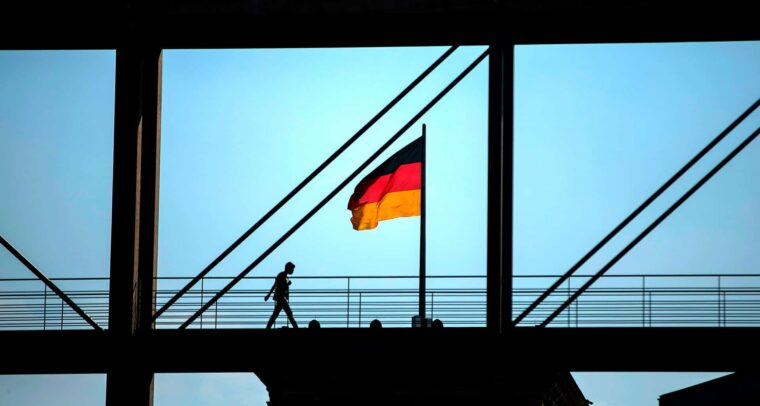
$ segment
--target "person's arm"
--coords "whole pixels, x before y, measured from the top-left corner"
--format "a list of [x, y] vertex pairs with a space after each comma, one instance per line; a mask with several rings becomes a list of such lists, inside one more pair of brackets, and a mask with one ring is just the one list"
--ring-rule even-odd
[[276, 278], [275, 281], [270, 290], [267, 294], [264, 299], [266, 301], [268, 301], [270, 296], [274, 290], [277, 282], [276, 283]]

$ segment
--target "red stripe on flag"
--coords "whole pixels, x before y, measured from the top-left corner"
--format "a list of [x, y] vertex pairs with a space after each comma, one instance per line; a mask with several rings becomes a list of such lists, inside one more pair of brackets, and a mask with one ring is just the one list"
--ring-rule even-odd
[[383, 175], [374, 179], [369, 179], [359, 185], [349, 201], [348, 209], [352, 210], [361, 205], [368, 203], [379, 202], [383, 197], [387, 193], [421, 189], [421, 162], [400, 165], [393, 173]]

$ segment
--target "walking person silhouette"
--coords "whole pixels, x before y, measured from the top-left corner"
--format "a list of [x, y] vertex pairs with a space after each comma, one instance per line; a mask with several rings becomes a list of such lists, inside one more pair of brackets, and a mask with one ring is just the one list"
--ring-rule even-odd
[[293, 274], [295, 266], [292, 262], [287, 262], [283, 271], [278, 274], [272, 287], [264, 299], [266, 302], [274, 290], [274, 295], [275, 307], [273, 313], [268, 322], [266, 329], [270, 329], [278, 316], [281, 310], [285, 310], [287, 316], [294, 328], [299, 328], [293, 316], [292, 311], [289, 305], [289, 286], [291, 282], [287, 276]]

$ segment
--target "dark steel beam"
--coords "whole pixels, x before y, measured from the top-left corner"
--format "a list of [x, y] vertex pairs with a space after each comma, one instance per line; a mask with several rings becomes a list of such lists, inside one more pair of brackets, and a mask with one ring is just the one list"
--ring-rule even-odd
[[487, 248], [486, 259], [487, 287], [486, 321], [488, 329], [498, 334], [502, 331], [501, 316], [501, 304], [503, 297], [501, 286], [503, 267], [502, 249], [503, 237], [503, 158], [503, 129], [504, 119], [503, 88], [504, 74], [503, 63], [504, 45], [500, 41], [490, 45], [489, 60], [488, 93], [488, 165]]
[[90, 330], [64, 330], [60, 331], [12, 331], [0, 332], [0, 341], [9, 353], [18, 354], [23, 356], [6, 356], [0, 364], [0, 374], [62, 374], [85, 373], [106, 373], [109, 363], [108, 357], [111, 351], [109, 344], [111, 340], [107, 332]]
[[161, 64], [161, 51], [156, 49], [147, 50], [135, 48], [118, 50], [116, 64], [116, 91], [113, 176], [113, 190], [109, 330], [116, 334], [135, 334], [139, 328], [150, 328], [153, 304], [152, 295], [156, 270], [156, 257], [158, 210], [158, 175], [160, 132]]
[[513, 285], [513, 238], [514, 154], [513, 108], [514, 98], [514, 46], [510, 44], [503, 50], [502, 67], [503, 71], [502, 90], [502, 165], [501, 169], [502, 189], [501, 232], [501, 297], [500, 321], [502, 333], [511, 328], [513, 301], [512, 295]]
[[517, 364], [539, 368], [545, 363], [549, 368], [576, 371], [690, 371], [694, 372], [713, 371], [730, 371], [755, 369], [760, 357], [757, 352], [750, 349], [753, 342], [760, 338], [760, 329], [753, 328], [589, 328], [587, 329], [531, 328], [515, 328], [513, 344], [508, 351]]
[[[116, 90], [113, 175], [113, 193], [109, 322], [109, 334], [119, 341], [130, 342], [136, 335], [148, 333], [152, 326], [152, 314], [154, 310], [153, 293], [155, 285], [158, 212], [158, 184], [159, 168], [161, 79], [161, 50], [134, 47], [116, 50]], [[131, 362], [119, 365], [108, 364], [106, 399], [108, 405], [124, 404], [147, 406], [152, 404], [152, 372], [149, 368], [145, 352], [137, 352], [130, 357]], [[115, 346], [106, 351], [120, 354], [125, 346]]]
[[514, 45], [503, 39], [490, 46], [491, 51], [489, 59], [489, 85], [488, 124], [489, 128], [488, 155], [488, 209], [487, 232], [487, 325], [491, 331], [501, 333], [511, 328], [512, 304], [512, 231], [513, 179], [513, 119]]
[[142, 116], [143, 120], [140, 153], [140, 197], [139, 225], [138, 286], [138, 329], [147, 330], [155, 327], [153, 316], [156, 304], [154, 300], [157, 281], [157, 269], [159, 210], [160, 150], [161, 138], [162, 84], [162, 51], [155, 49], [145, 51], [142, 80], [143, 90], [142, 101], [143, 105]]
[[191, 330], [157, 330], [129, 339], [95, 331], [1, 332], [0, 342], [18, 354], [35, 354], [35, 357], [7, 357], [0, 365], [0, 374], [51, 373], [104, 373], [139, 364], [158, 373], [181, 372], [258, 372], [277, 364], [296, 366], [303, 363], [347, 368], [357, 363], [391, 371], [398, 368], [409, 368], [422, 346], [430, 354], [438, 354], [425, 360], [432, 368], [447, 368], [451, 371], [476, 371], [482, 368], [518, 372], [527, 370], [618, 371], [727, 371], [756, 369], [760, 356], [756, 350], [760, 337], [760, 328], [518, 328], [505, 336], [494, 335], [485, 329], [371, 329]]
[[313, 2], [297, 0], [251, 0], [223, 2], [205, 0], [157, 2], [122, 0], [111, 2], [82, 1], [63, 3], [50, 0], [39, 0], [30, 2], [9, 2], [4, 9], [5, 22], [0, 28], [0, 49], [111, 49], [142, 42], [160, 48], [316, 47], [335, 46], [379, 46], [469, 44], [489, 44], [495, 36], [509, 37], [519, 44], [549, 43], [651, 42], [750, 40], [760, 40], [760, 30], [754, 22], [753, 3], [734, 0], [701, 4], [676, 0], [652, 1], [648, 0], [568, 2], [564, 1], [488, 0], [411, 1], [399, 0], [336, 0]]

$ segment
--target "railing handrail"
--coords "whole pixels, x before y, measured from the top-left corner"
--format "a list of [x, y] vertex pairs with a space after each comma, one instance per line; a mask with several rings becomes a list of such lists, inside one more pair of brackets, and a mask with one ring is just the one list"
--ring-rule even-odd
[[[96, 281], [100, 280], [107, 281], [111, 279], [108, 277], [63, 277], [59, 278], [48, 278], [52, 281]], [[37, 278], [0, 278], [0, 282], [20, 282], [37, 281], [41, 281]]]
[[[289, 276], [289, 279], [363, 279], [418, 279], [419, 275], [334, 275], [327, 275], [325, 276]], [[437, 275], [435, 276], [427, 275], [426, 278], [485, 278], [487, 275]], [[242, 279], [255, 279], [272, 280], [276, 275], [270, 276], [247, 276]], [[193, 277], [156, 277], [157, 280], [191, 279]], [[215, 276], [213, 277], [205, 277], [202, 279], [232, 279], [236, 276]]]
[[[760, 273], [755, 274], [725, 273], [693, 274], [679, 274], [675, 273], [659, 274], [616, 274], [604, 275], [603, 278], [614, 278], [618, 279], [627, 278], [697, 278], [736, 277], [760, 277]], [[418, 279], [419, 275], [338, 275], [310, 276], [292, 276], [291, 279], [405, 279]], [[455, 275], [426, 275], [426, 279], [482, 279], [488, 277], [484, 275]], [[49, 279], [53, 281], [109, 281], [110, 277], [60, 277]], [[528, 279], [555, 278], [560, 275], [544, 274], [512, 275], [516, 279]], [[33, 282], [40, 280], [36, 278], [0, 278], [0, 282]], [[156, 276], [154, 280], [183, 280], [192, 279], [192, 276]], [[272, 280], [276, 275], [270, 276], [245, 276], [245, 280]], [[234, 276], [207, 276], [202, 279], [211, 280], [226, 280], [234, 278]], [[570, 278], [586, 278], [595, 276], [590, 274], [571, 275]]]
[[[717, 274], [622, 274], [611, 274], [602, 276], [602, 278], [629, 278], [633, 277], [637, 278], [646, 277], [648, 278], [653, 277], [682, 277], [686, 278], [703, 277], [709, 277], [713, 278], [718, 277], [760, 277], [760, 274], [736, 274], [732, 273], [726, 274], [721, 274], [715, 273]], [[561, 275], [553, 275], [546, 274], [542, 275], [513, 275], [513, 278], [554, 278]], [[573, 275], [569, 278], [574, 278], [593, 277], [593, 274], [584, 274], [580, 275]]]

